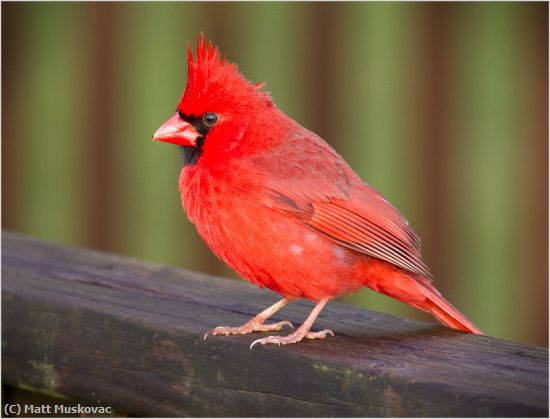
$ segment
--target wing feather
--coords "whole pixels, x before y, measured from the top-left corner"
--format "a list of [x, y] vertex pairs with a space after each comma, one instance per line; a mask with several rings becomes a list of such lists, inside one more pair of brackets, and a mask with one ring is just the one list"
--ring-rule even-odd
[[430, 277], [429, 270], [422, 261], [419, 249], [412, 240], [407, 241], [392, 232], [395, 228], [387, 228], [379, 216], [377, 222], [361, 215], [349, 208], [346, 201], [312, 202], [314, 210], [310, 219], [304, 222], [327, 236], [336, 239], [340, 244], [352, 249], [389, 262], [406, 270]]

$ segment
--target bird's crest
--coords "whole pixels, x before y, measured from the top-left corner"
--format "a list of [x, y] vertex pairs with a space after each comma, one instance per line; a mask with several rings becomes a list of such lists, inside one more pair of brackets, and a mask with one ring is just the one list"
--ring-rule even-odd
[[207, 43], [205, 36], [201, 32], [201, 38], [196, 37], [196, 59], [194, 60], [192, 48], [190, 43], [187, 44], [188, 60], [188, 80], [190, 81], [199, 78], [207, 77], [217, 72], [224, 71], [222, 70], [233, 72], [237, 71], [236, 66], [227, 62], [224, 58], [220, 60], [220, 53], [217, 47], [214, 46], [211, 41]]
[[260, 96], [271, 101], [269, 94], [260, 91], [264, 84], [260, 83], [254, 85], [244, 78], [236, 65], [222, 58], [218, 48], [214, 46], [212, 42], [207, 42], [203, 33], [196, 40], [197, 46], [194, 58], [191, 43], [188, 43], [188, 76], [187, 85], [180, 102], [180, 110], [185, 113], [196, 114], [213, 110], [212, 105], [233, 106], [242, 104], [252, 97], [256, 99]]

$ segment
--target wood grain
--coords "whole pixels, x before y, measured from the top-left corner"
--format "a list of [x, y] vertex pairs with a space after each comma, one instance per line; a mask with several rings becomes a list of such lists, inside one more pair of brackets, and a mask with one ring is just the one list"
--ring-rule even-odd
[[[203, 338], [205, 331], [222, 324], [238, 325], [277, 300], [278, 296], [245, 283], [223, 279], [108, 254], [54, 244], [8, 232], [2, 232], [2, 376], [3, 384], [114, 407], [118, 411], [147, 416], [485, 416], [548, 416], [548, 349], [488, 337], [465, 334], [436, 325], [407, 320], [333, 303], [322, 312], [314, 328], [332, 328], [337, 336], [323, 341], [309, 341], [287, 347], [248, 347], [257, 335]], [[298, 326], [305, 318], [313, 304], [298, 300], [274, 316], [274, 321], [289, 320]]]

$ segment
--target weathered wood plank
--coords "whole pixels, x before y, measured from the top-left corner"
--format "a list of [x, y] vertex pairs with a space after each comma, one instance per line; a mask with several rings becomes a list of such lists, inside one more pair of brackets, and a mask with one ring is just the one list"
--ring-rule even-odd
[[[255, 336], [203, 338], [204, 332], [220, 324], [238, 325], [277, 299], [275, 295], [247, 284], [92, 251], [52, 244], [7, 232], [2, 233], [2, 333], [3, 383], [111, 406], [116, 410], [138, 415], [173, 416], [548, 416], [548, 349], [486, 337], [460, 333], [435, 325], [400, 319], [387, 315], [330, 303], [316, 323], [317, 328], [331, 327], [337, 335], [324, 341], [309, 341], [286, 347], [248, 347]], [[278, 321], [287, 319], [298, 325], [305, 318], [312, 304], [298, 300], [273, 317]]]

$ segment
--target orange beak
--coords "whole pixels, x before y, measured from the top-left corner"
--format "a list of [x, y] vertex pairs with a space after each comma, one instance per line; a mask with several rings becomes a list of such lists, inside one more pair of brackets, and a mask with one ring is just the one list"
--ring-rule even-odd
[[185, 121], [176, 113], [171, 117], [157, 130], [153, 136], [153, 140], [167, 142], [182, 146], [197, 146], [196, 141], [200, 135], [194, 127], [189, 123]]

